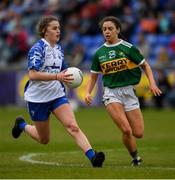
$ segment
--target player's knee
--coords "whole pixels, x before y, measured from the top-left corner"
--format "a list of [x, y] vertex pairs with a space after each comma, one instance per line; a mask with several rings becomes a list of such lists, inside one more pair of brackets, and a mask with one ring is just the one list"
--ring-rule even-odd
[[122, 131], [124, 135], [130, 137], [128, 136], [132, 136], [132, 132], [131, 128], [124, 128]]
[[144, 134], [142, 131], [136, 131], [138, 132], [134, 132], [133, 135], [134, 137], [138, 138], [142, 138]]
[[42, 144], [48, 144], [49, 142], [49, 138], [40, 138], [39, 142]]
[[72, 132], [74, 133], [79, 132], [80, 129], [79, 128], [77, 124], [73, 123], [72, 123], [68, 125], [68, 129]]

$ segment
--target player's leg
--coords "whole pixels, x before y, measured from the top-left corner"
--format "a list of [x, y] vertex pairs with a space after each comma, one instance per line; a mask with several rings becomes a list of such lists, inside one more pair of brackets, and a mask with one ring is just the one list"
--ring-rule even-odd
[[50, 133], [49, 124], [49, 120], [43, 121], [34, 121], [34, 125], [27, 124], [24, 119], [23, 117], [20, 117], [16, 118], [15, 124], [12, 130], [12, 135], [14, 138], [18, 138], [21, 134], [23, 131], [35, 140], [42, 144], [47, 144], [49, 141]]
[[122, 136], [123, 142], [125, 146], [128, 150], [133, 159], [132, 161], [132, 165], [135, 166], [141, 165], [140, 164], [142, 160], [139, 156], [137, 150], [136, 141], [134, 136], [133, 135], [132, 129], [129, 122], [127, 117], [125, 113], [124, 107], [119, 103], [111, 103], [107, 105], [106, 108], [109, 113], [111, 117], [117, 125], [122, 132]]
[[77, 123], [73, 112], [71, 107], [69, 103], [64, 103], [60, 105], [55, 109], [54, 108], [53, 112], [56, 117], [63, 125], [67, 131], [75, 140], [75, 141], [77, 144], [83, 151], [91, 162], [94, 167], [102, 167], [103, 162], [105, 158], [104, 153], [102, 152], [95, 152], [92, 148], [86, 136], [79, 127]]
[[32, 120], [33, 120], [34, 125], [27, 124], [23, 117], [20, 117], [16, 118], [14, 127], [13, 127], [12, 131], [12, 135], [14, 138], [18, 138], [21, 134], [23, 132], [24, 132], [37, 141], [42, 144], [47, 144], [49, 141], [50, 136], [49, 117], [50, 114], [49, 109], [49, 103], [32, 103], [28, 102], [28, 106], [30, 115]]
[[34, 121], [34, 125], [26, 125], [24, 130], [26, 134], [27, 134], [35, 140], [42, 144], [47, 144], [49, 142], [50, 138], [50, 130], [49, 121], [50, 123], [49, 118], [48, 120], [42, 121]]
[[136, 151], [136, 142], [134, 136], [133, 138], [132, 130], [125, 113], [123, 105], [119, 103], [111, 103], [107, 105], [106, 108], [109, 114], [117, 126], [118, 126], [122, 133], [122, 139], [124, 144], [130, 153]]
[[140, 109], [139, 101], [138, 98], [135, 93], [134, 89], [129, 87], [123, 97], [124, 97], [124, 101], [123, 99], [126, 115], [132, 129], [132, 132], [135, 137], [140, 138], [143, 136], [144, 130], [144, 123], [142, 113]]
[[[143, 136], [144, 130], [144, 125], [143, 118], [142, 114], [140, 110], [138, 98], [137, 97], [132, 86], [129, 86], [128, 88], [127, 86], [123, 94], [123, 100], [126, 116], [131, 127], [133, 136], [137, 138], [141, 138]], [[138, 154], [137, 150], [131, 152], [130, 153], [133, 159], [132, 162], [133, 165], [139, 165], [142, 160], [141, 159]]]
[[91, 147], [89, 143], [89, 142], [86, 137], [77, 124], [75, 120], [74, 113], [73, 113], [71, 108], [69, 104], [64, 104], [60, 106], [53, 111], [54, 114], [61, 122], [70, 135], [74, 138], [78, 145], [82, 148], [84, 152]]
[[132, 129], [133, 136], [135, 136], [137, 138], [142, 138], [144, 133], [144, 122], [142, 113], [139, 107], [138, 109], [136, 109], [129, 111], [126, 112], [126, 115]]
[[[143, 137], [144, 129], [144, 122], [142, 114], [140, 109], [138, 108], [139, 109], [130, 110], [132, 111], [127, 111], [126, 114], [127, 117], [131, 127], [132, 128], [133, 136], [137, 138], [141, 138]], [[140, 164], [142, 160], [138, 154], [137, 149], [136, 151], [131, 153], [132, 158], [133, 156], [132, 165], [136, 166]]]

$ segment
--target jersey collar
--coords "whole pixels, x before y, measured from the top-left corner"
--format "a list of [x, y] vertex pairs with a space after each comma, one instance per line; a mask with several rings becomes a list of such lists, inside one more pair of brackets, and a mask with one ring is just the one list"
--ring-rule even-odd
[[52, 48], [54, 48], [56, 46], [52, 47], [46, 39], [42, 38], [41, 40], [47, 45]]
[[121, 39], [118, 43], [112, 44], [110, 45], [106, 43], [104, 43], [104, 46], [109, 47], [113, 47], [118, 45], [122, 43], [124, 41], [122, 40]]

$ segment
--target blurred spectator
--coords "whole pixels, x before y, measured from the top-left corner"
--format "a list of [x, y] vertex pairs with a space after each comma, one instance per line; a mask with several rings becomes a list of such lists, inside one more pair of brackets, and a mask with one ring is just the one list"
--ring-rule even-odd
[[[167, 95], [167, 99], [168, 103], [171, 108], [175, 108], [175, 69], [173, 69], [173, 70], [169, 76], [169, 81], [171, 85], [172, 89], [171, 90]], [[171, 74], [171, 78], [170, 76]]]
[[146, 17], [141, 19], [140, 23], [140, 27], [143, 32], [152, 33], [157, 33], [158, 27], [158, 21], [155, 16], [153, 12], [149, 11]]
[[172, 10], [170, 14], [170, 23], [169, 30], [171, 34], [174, 34], [175, 32], [175, 10]]
[[138, 38], [137, 42], [137, 46], [138, 48], [147, 60], [149, 60], [150, 50], [150, 45], [148, 41], [146, 40], [145, 35], [143, 32], [139, 32], [141, 33], [138, 33], [138, 37], [136, 38]]
[[172, 90], [172, 86], [169, 81], [168, 79], [168, 75], [169, 71], [172, 66], [172, 62], [170, 61], [170, 57], [168, 52], [168, 48], [164, 47], [160, 47], [159, 51], [157, 55], [157, 57], [155, 65], [154, 64], [155, 71], [157, 74], [157, 81], [158, 85], [162, 91], [164, 93], [159, 97], [154, 97], [155, 105], [159, 109], [164, 107], [168, 105], [169, 101], [168, 98], [169, 94]]
[[168, 34], [169, 33], [169, 29], [170, 21], [168, 17], [164, 12], [160, 12], [158, 15], [158, 24], [159, 32], [164, 34]]
[[[42, 15], [53, 14], [59, 16], [62, 23], [62, 43], [65, 50], [65, 56], [67, 52], [67, 57], [77, 57], [81, 54], [82, 57], [86, 56], [86, 63], [88, 64], [94, 51], [101, 40], [98, 39], [100, 31], [98, 27], [98, 21], [106, 15], [113, 15], [118, 17], [121, 21], [123, 29], [122, 28], [122, 33], [126, 40], [130, 40], [132, 41], [134, 36], [138, 38], [134, 43], [139, 48], [146, 58], [150, 60], [150, 64], [154, 64], [155, 59], [157, 59], [157, 49], [162, 46], [169, 48], [168, 54], [171, 58], [171, 63], [175, 65], [175, 52], [173, 34], [175, 34], [175, 10], [174, 6], [175, 0], [118, 0], [78, 0], [74, 1], [70, 0], [2, 0], [0, 3], [0, 41], [1, 39], [0, 53], [1, 57], [0, 64], [8, 65], [7, 59], [12, 59], [8, 62], [14, 62], [19, 60], [11, 60], [15, 57], [21, 56], [20, 54], [25, 55], [25, 49], [38, 39], [35, 28], [38, 20]], [[16, 17], [20, 15], [20, 26], [16, 25]], [[14, 40], [17, 33], [21, 40], [15, 41]], [[14, 47], [20, 51], [15, 50], [11, 51], [12, 47]], [[81, 47], [79, 51], [78, 53], [77, 47]], [[20, 41], [20, 45], [15, 44], [14, 42], [18, 43]], [[15, 55], [14, 51], [19, 53]], [[74, 54], [80, 54], [77, 56]]]
[[0, 20], [2, 20], [7, 14], [7, 10], [6, 10], [8, 6], [8, 5], [7, 1], [1, 1], [0, 4]]
[[168, 51], [169, 50], [165, 47], [160, 47], [159, 52], [158, 52], [156, 61], [154, 67], [157, 69], [162, 69], [171, 68], [172, 65], [170, 61], [170, 57]]
[[132, 6], [133, 11], [134, 15], [136, 18], [136, 20], [140, 21], [145, 15], [147, 11], [147, 4], [145, 0], [132, 0], [131, 6]]
[[128, 0], [115, 0], [111, 2], [112, 4], [112, 5], [109, 10], [108, 9], [107, 15], [117, 16], [117, 17], [121, 18], [123, 13], [124, 7], [126, 7], [128, 4]]
[[88, 35], [94, 35], [98, 34], [99, 30], [98, 25], [98, 7], [96, 1], [90, 0], [92, 1], [89, 1], [85, 6], [84, 5], [80, 11], [80, 17], [81, 23], [80, 30], [81, 34]]
[[76, 44], [72, 47], [72, 51], [68, 53], [67, 51], [67, 47], [65, 50], [66, 54], [65, 58], [69, 66], [79, 67], [83, 62], [85, 54], [83, 46], [80, 44]]
[[11, 53], [11, 56], [9, 58], [9, 62], [10, 64], [21, 63], [22, 60], [24, 60], [23, 58], [27, 59], [26, 58], [27, 52], [29, 47], [28, 46], [28, 41], [27, 43], [28, 37], [27, 32], [22, 27], [20, 21], [21, 17], [20, 16], [16, 16], [14, 24], [14, 28], [12, 30], [7, 36], [7, 44], [10, 49]]
[[120, 17], [122, 24], [122, 33], [127, 41], [128, 39], [129, 41], [131, 34], [132, 36], [132, 34], [134, 30], [135, 21], [131, 7], [127, 6], [123, 8], [123, 14], [121, 18]]
[[163, 107], [167, 106], [168, 99], [167, 101], [167, 99], [169, 94], [172, 89], [171, 85], [168, 80], [167, 76], [164, 69], [160, 68], [161, 69], [156, 69], [157, 75], [157, 84], [163, 93], [158, 97], [159, 96], [155, 96], [153, 97], [155, 104], [155, 105], [158, 109], [165, 108]]
[[9, 18], [12, 18], [17, 15], [22, 15], [24, 12], [23, 0], [12, 0], [12, 2], [9, 7], [8, 10], [8, 14]]
[[172, 57], [173, 61], [172, 62], [172, 67], [174, 67], [175, 69], [175, 35], [171, 37], [173, 38], [170, 39], [169, 47]]
[[23, 0], [24, 15], [27, 16], [29, 17], [27, 18], [30, 18], [35, 15], [38, 15], [39, 16], [46, 13], [46, 12], [49, 8], [48, 7], [48, 0]]

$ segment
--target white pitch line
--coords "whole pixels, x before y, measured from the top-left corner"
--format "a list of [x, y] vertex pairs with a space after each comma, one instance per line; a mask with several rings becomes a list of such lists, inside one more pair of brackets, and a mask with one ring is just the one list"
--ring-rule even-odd
[[52, 162], [43, 161], [39, 160], [34, 160], [31, 158], [41, 155], [47, 155], [47, 153], [29, 153], [29, 154], [21, 156], [21, 157], [18, 158], [22, 161], [28, 162], [34, 164], [39, 164], [48, 165], [61, 166], [76, 167], [76, 166], [81, 167], [86, 167], [82, 164], [67, 164]]
[[[19, 156], [19, 160], [27, 162], [34, 164], [38, 164], [49, 165], [67, 167], [90, 167], [83, 164], [67, 164], [55, 162], [50, 162], [38, 160], [35, 160], [32, 158], [40, 155], [46, 155], [49, 153], [30, 153], [25, 155], [24, 155], [20, 157]], [[174, 171], [175, 169], [175, 167], [160, 167], [146, 166], [142, 167], [142, 166], [137, 167], [139, 168], [146, 169], [163, 170], [170, 170]], [[72, 151], [68, 152], [60, 152], [57, 154], [75, 154], [81, 152], [79, 151]], [[127, 168], [132, 166], [116, 166], [118, 167]], [[112, 149], [107, 149], [109, 150], [105, 150], [110, 152], [114, 150]], [[106, 167], [111, 167], [110, 165], [106, 165]]]

